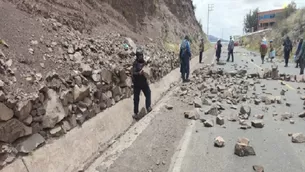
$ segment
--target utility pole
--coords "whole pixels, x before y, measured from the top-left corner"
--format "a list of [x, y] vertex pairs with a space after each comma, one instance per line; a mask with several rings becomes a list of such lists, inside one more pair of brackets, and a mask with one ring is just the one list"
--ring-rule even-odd
[[209, 35], [209, 20], [210, 12], [214, 10], [214, 4], [208, 4], [208, 15], [207, 28], [207, 35]]

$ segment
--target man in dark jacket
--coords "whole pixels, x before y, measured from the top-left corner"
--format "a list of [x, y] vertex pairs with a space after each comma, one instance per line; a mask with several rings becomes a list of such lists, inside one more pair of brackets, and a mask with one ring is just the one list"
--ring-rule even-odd
[[290, 54], [292, 50], [292, 43], [289, 37], [287, 35], [287, 37], [283, 44], [284, 48], [284, 55], [285, 63], [285, 67], [288, 67], [288, 65]]
[[228, 55], [227, 62], [229, 62], [230, 58], [231, 55], [232, 57], [232, 62], [234, 62], [234, 41], [232, 40], [232, 36], [230, 36], [230, 40], [228, 46]]
[[146, 99], [145, 103], [146, 105], [147, 112], [149, 112], [152, 110], [151, 105], [151, 91], [146, 77], [145, 77], [143, 69], [145, 65], [145, 63], [143, 51], [141, 48], [137, 48], [136, 53], [136, 59], [133, 65], [132, 77], [134, 94], [134, 116], [132, 116], [136, 119], [138, 118], [139, 108], [140, 94], [141, 90], [143, 92]]
[[180, 50], [180, 54], [179, 54], [181, 66], [180, 65], [180, 70], [182, 77], [183, 82], [189, 82], [190, 63], [191, 57], [190, 42], [189, 42], [190, 40], [188, 36], [185, 36], [185, 37], [182, 43], [181, 42]]
[[202, 37], [199, 47], [200, 54], [199, 57], [199, 63], [203, 62], [202, 61], [202, 57], [204, 50], [204, 41]]

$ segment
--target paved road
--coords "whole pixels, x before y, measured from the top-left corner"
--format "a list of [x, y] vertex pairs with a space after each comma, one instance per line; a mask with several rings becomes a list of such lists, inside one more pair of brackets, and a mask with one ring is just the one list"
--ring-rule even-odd
[[[154, 112], [148, 115], [125, 135], [125, 140], [118, 141], [103, 157], [99, 159], [88, 168], [87, 172], [120, 172], [124, 171], [133, 172], [215, 172], [251, 172], [253, 165], [262, 165], [267, 172], [305, 172], [305, 144], [296, 144], [292, 143], [288, 133], [302, 132], [305, 133], [305, 121], [295, 115], [293, 118], [296, 124], [290, 124], [289, 120], [283, 121], [280, 120], [282, 114], [286, 112], [297, 114], [303, 110], [303, 101], [300, 100], [300, 96], [305, 94], [304, 90], [305, 85], [301, 83], [294, 83], [290, 82], [283, 86], [279, 81], [265, 80], [261, 80], [261, 84], [266, 86], [264, 87], [256, 86], [256, 93], [263, 95], [267, 93], [268, 95], [279, 96], [282, 89], [287, 90], [286, 94], [282, 98], [286, 98], [281, 105], [274, 104], [270, 105], [251, 105], [252, 110], [252, 114], [265, 114], [264, 121], [265, 127], [261, 129], [255, 129], [243, 130], [239, 129], [238, 122], [225, 121], [226, 128], [219, 126], [215, 126], [211, 128], [205, 128], [200, 121], [192, 121], [184, 119], [183, 112], [194, 108], [180, 100], [176, 93], [179, 88], [180, 84], [173, 88], [156, 107]], [[259, 56], [250, 55], [249, 52], [243, 49], [237, 48], [236, 51], [235, 63], [242, 68], [246, 66], [249, 72], [261, 70], [263, 68], [272, 66], [268, 63], [261, 65]], [[250, 139], [250, 143], [254, 148], [256, 152], [257, 156], [241, 157], [234, 155], [234, 146], [238, 137], [246, 137]], [[282, 63], [278, 63], [280, 72], [281, 73], [297, 74], [299, 70], [294, 68], [294, 64], [290, 64], [290, 67], [284, 68]], [[226, 142], [225, 148], [214, 148], [213, 141], [217, 136], [222, 136]], [[215, 67], [222, 68], [226, 71], [234, 69], [233, 63], [226, 63], [228, 64]], [[227, 110], [222, 113], [224, 116], [234, 111], [230, 110], [229, 105], [224, 105]], [[166, 104], [174, 105], [174, 109], [170, 111], [165, 109]], [[287, 102], [291, 103], [291, 108], [284, 105]], [[254, 91], [248, 91], [248, 96], [251, 96]], [[278, 113], [278, 116], [272, 117], [274, 112]], [[224, 58], [227, 58], [224, 52]]]

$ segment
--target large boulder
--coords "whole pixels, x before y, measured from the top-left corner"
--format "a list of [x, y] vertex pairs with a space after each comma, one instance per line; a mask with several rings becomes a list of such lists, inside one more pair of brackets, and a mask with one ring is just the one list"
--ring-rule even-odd
[[49, 99], [48, 100], [45, 104], [46, 113], [45, 114], [43, 117], [42, 122], [42, 127], [45, 128], [53, 128], [55, 125], [66, 117], [66, 114], [62, 104], [61, 103], [57, 94], [54, 90], [50, 89], [48, 91], [48, 95]]
[[8, 143], [12, 143], [13, 142], [17, 139], [22, 137], [25, 136], [32, 134], [32, 128], [30, 127], [28, 127], [18, 120], [14, 118], [13, 118], [8, 121], [0, 123], [0, 141]]
[[6, 121], [10, 120], [13, 116], [14, 114], [13, 110], [12, 110], [5, 105], [6, 104], [0, 103], [0, 122]]
[[25, 140], [17, 145], [17, 149], [19, 152], [26, 153], [30, 153], [36, 149], [37, 147], [45, 142], [45, 140], [40, 134], [36, 133], [37, 134], [34, 134], [29, 137]]

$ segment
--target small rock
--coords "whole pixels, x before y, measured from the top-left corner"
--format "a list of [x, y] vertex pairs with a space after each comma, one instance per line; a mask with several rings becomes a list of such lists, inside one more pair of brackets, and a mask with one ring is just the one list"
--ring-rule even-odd
[[210, 119], [209, 119], [205, 121], [204, 124], [205, 127], [213, 127], [214, 125], [214, 121]]
[[283, 95], [284, 96], [286, 91], [285, 90], [281, 90], [280, 95]]
[[218, 110], [216, 105], [212, 105], [208, 111], [206, 112], [211, 115], [216, 116], [218, 115]]
[[242, 143], [236, 143], [234, 153], [239, 156], [242, 157], [252, 155], [256, 155], [256, 154], [252, 146]]
[[291, 105], [291, 103], [287, 102], [286, 101], [286, 106], [290, 107]]
[[299, 115], [300, 118], [305, 118], [305, 110], [303, 113], [302, 111]]
[[195, 108], [201, 108], [202, 106], [201, 102], [202, 104], [202, 102], [199, 98], [195, 98], [195, 100], [193, 101]]
[[23, 121], [24, 124], [29, 125], [32, 123], [33, 119], [33, 117], [31, 115], [29, 116], [24, 120]]
[[259, 99], [255, 99], [254, 102], [256, 105], [260, 104], [261, 102], [261, 100]]
[[264, 168], [263, 167], [258, 165], [254, 165], [253, 168], [254, 171], [257, 172], [264, 172]]
[[264, 117], [264, 115], [262, 114], [258, 114], [253, 116], [258, 119], [263, 119]]
[[229, 108], [236, 110], [237, 108], [237, 106], [233, 105]]
[[164, 106], [166, 107], [165, 108], [169, 110], [172, 110], [173, 108], [173, 106], [168, 104]]
[[212, 105], [212, 103], [209, 99], [203, 98], [202, 101], [203, 106], [204, 105], [208, 105], [208, 106]]
[[254, 128], [263, 128], [264, 126], [264, 124], [262, 120], [253, 120], [251, 123]]
[[218, 115], [216, 118], [216, 124], [220, 125], [224, 125], [224, 118], [223, 117]]
[[51, 136], [56, 137], [58, 137], [62, 135], [63, 134], [63, 130], [61, 126], [58, 126], [50, 130], [50, 132]]
[[44, 63], [40, 63], [41, 68], [45, 68], [45, 67]]
[[45, 142], [45, 140], [40, 134], [36, 133], [37, 134], [34, 134], [29, 137], [25, 140], [19, 144], [18, 143], [17, 150], [20, 152], [25, 153], [29, 153], [35, 150], [37, 147]]
[[294, 120], [290, 119], [290, 124], [294, 124], [296, 122]]
[[292, 135], [292, 142], [295, 143], [305, 143], [305, 136], [301, 133], [296, 133]]
[[216, 147], [224, 147], [225, 143], [225, 141], [222, 137], [218, 136], [219, 137], [215, 138], [214, 145]]
[[250, 115], [251, 113], [251, 108], [250, 107], [246, 105], [242, 105], [240, 109], [240, 113], [242, 114], [246, 114]]
[[290, 138], [293, 134], [292, 133], [288, 133], [288, 135]]

